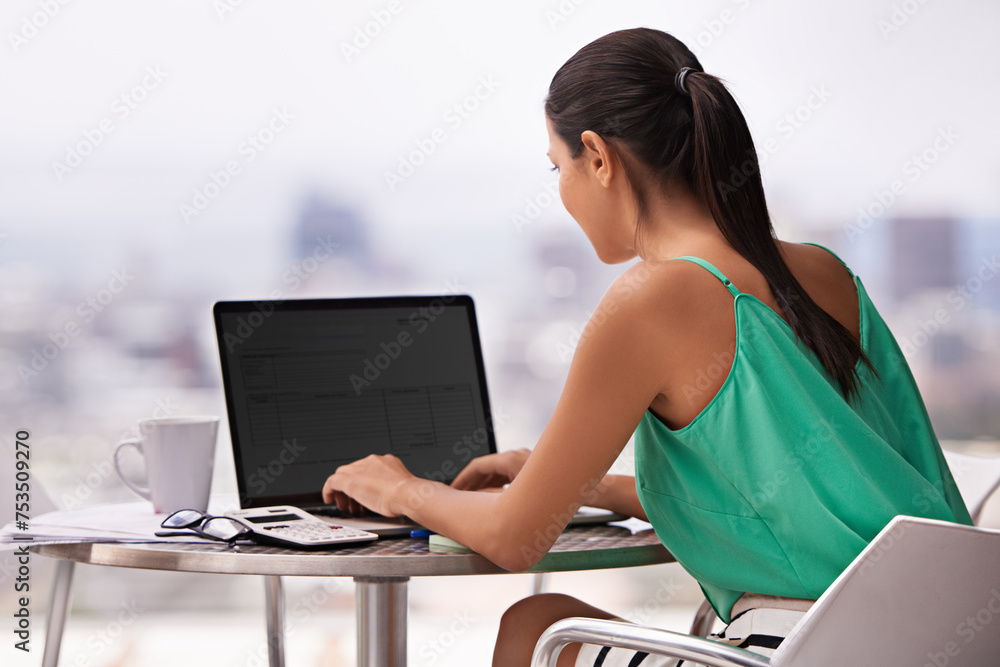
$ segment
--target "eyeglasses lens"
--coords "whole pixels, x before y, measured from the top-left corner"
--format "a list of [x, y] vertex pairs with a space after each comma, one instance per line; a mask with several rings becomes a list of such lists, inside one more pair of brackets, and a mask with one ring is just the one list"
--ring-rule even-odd
[[170, 515], [162, 522], [161, 526], [165, 528], [180, 529], [189, 528], [198, 524], [205, 518], [204, 514], [195, 510], [179, 510]]
[[239, 522], [226, 517], [218, 517], [207, 520], [201, 529], [204, 533], [219, 540], [228, 541], [236, 538], [248, 532], [245, 526]]

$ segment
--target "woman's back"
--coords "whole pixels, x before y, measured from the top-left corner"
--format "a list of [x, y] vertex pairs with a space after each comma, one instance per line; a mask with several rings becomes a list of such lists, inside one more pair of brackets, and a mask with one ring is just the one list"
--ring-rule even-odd
[[[860, 283], [828, 251], [817, 269], [805, 254], [791, 246], [789, 264], [799, 274], [808, 294], [844, 317], [849, 317], [848, 296], [854, 301], [854, 322], [840, 321], [856, 335], [873, 368], [858, 364], [858, 391], [847, 400], [842, 388], [764, 299], [743, 289], [753, 284], [752, 270], [735, 279], [702, 259], [671, 262], [690, 266], [696, 288], [680, 297], [682, 310], [701, 299], [701, 313], [674, 325], [666, 346], [687, 344], [700, 352], [688, 361], [686, 384], [675, 376], [671, 403], [697, 412], [673, 424], [648, 411], [636, 432], [636, 481], [642, 505], [664, 543], [700, 583], [721, 616], [727, 620], [733, 601], [746, 592], [814, 600], [889, 519], [900, 513], [970, 523], [904, 358]], [[839, 276], [823, 265], [831, 259], [853, 286], [848, 295]], [[713, 294], [704, 292], [697, 274], [716, 286]], [[648, 294], [670, 281], [649, 281]], [[795, 253], [806, 263], [796, 266]]]
[[[733, 297], [720, 282], [705, 270], [689, 262], [669, 261], [647, 261], [632, 267], [617, 285], [621, 298], [641, 298], [649, 315], [635, 325], [651, 329], [651, 334], [664, 342], [650, 363], [658, 368], [663, 381], [662, 391], [651, 404], [651, 410], [672, 428], [681, 428], [702, 411], [725, 381], [732, 361], [736, 338]], [[858, 339], [858, 295], [851, 273], [829, 252], [812, 245], [779, 242], [787, 265], [812, 299]], [[783, 314], [761, 273], [727, 244], [719, 244], [687, 249], [684, 253], [705, 259], [726, 275], [740, 292], [754, 296], [783, 318]]]

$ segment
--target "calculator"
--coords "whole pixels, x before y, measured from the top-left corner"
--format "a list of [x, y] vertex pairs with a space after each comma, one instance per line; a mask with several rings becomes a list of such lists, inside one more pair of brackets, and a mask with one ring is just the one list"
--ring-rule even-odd
[[344, 544], [375, 540], [378, 536], [374, 533], [349, 527], [328, 523], [297, 507], [284, 505], [246, 509], [227, 512], [224, 514], [241, 522], [253, 532], [253, 539], [267, 543], [294, 548], [311, 549], [327, 548]]

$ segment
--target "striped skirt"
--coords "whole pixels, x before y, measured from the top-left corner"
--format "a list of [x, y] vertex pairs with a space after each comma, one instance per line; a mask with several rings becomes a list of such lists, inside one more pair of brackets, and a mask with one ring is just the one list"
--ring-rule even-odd
[[[737, 601], [732, 610], [732, 621], [719, 633], [708, 638], [735, 646], [769, 657], [810, 607], [814, 601], [746, 594]], [[697, 667], [691, 663], [631, 650], [592, 645], [583, 645], [576, 661], [576, 667]]]

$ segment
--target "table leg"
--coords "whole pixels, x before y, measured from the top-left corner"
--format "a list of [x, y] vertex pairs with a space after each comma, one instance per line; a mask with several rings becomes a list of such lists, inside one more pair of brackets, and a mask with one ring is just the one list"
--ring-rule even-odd
[[51, 597], [47, 622], [45, 643], [42, 660], [42, 667], [57, 667], [62, 637], [69, 611], [71, 596], [71, 588], [75, 562], [66, 560], [58, 560], [56, 574]]
[[536, 595], [546, 592], [550, 573], [532, 573], [531, 594]]
[[356, 607], [358, 667], [405, 667], [407, 660], [407, 583], [410, 577], [377, 577], [363, 576], [354, 578], [356, 585]]
[[284, 667], [284, 602], [282, 582], [281, 577], [276, 575], [265, 575], [265, 582], [267, 639], [269, 667]]

